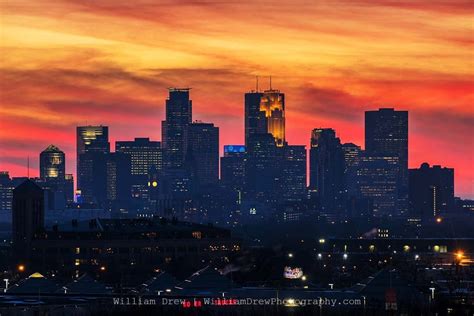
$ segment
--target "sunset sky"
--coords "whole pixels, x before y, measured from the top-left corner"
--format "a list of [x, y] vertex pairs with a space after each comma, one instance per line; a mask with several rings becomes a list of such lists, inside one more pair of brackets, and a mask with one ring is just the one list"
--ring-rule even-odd
[[260, 75], [260, 88], [268, 87], [266, 76], [272, 75], [273, 86], [286, 94], [286, 115], [287, 139], [290, 144], [308, 144], [311, 128], [333, 127], [342, 141], [364, 145], [364, 110], [386, 107], [409, 110], [409, 167], [418, 167], [423, 161], [455, 168], [456, 195], [474, 198], [473, 138], [474, 130], [474, 26], [474, 2], [458, 0], [404, 1], [351, 0], [339, 1], [299, 0], [240, 0], [166, 1], [96, 0], [71, 1], [61, 0], [0, 0], [0, 170], [8, 170], [12, 176], [26, 176], [26, 159], [30, 156], [32, 177], [37, 175], [39, 152], [52, 143], [67, 153], [67, 172], [75, 174], [75, 125], [108, 124], [112, 142], [146, 136], [159, 141], [168, 86], [191, 87], [194, 119], [211, 122], [220, 127], [220, 145], [243, 143], [243, 101], [245, 92], [255, 87], [255, 76]]

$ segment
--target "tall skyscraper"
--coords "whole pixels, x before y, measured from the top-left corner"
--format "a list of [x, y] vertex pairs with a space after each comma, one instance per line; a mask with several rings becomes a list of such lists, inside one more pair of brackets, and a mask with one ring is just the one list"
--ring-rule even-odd
[[129, 207], [132, 196], [131, 189], [131, 160], [130, 155], [119, 152], [111, 153], [106, 155], [106, 199], [108, 203], [107, 205], [112, 209], [119, 210], [125, 210]]
[[244, 184], [244, 169], [246, 157], [246, 150], [245, 146], [241, 145], [224, 145], [224, 155], [221, 159], [221, 181], [223, 185], [235, 191], [242, 192]]
[[285, 201], [301, 201], [305, 196], [307, 191], [306, 188], [306, 173], [307, 169], [306, 158], [306, 147], [297, 145], [287, 145], [283, 147], [284, 155], [283, 159], [282, 196]]
[[249, 137], [247, 149], [247, 157], [245, 167], [245, 184], [244, 195], [246, 199], [261, 202], [259, 203], [270, 204], [276, 202], [281, 189], [281, 159], [274, 138], [270, 133], [265, 134], [254, 134]]
[[357, 170], [359, 162], [360, 157], [363, 151], [362, 151], [361, 147], [355, 144], [351, 143], [343, 143], [342, 148], [344, 154], [345, 168], [344, 172], [345, 182], [345, 188], [349, 197], [353, 197], [358, 194], [357, 181]]
[[371, 201], [373, 205], [373, 216], [378, 217], [394, 217], [393, 210], [397, 207], [398, 201], [398, 185], [399, 169], [400, 165], [397, 157], [389, 156], [373, 156], [364, 152], [359, 157], [357, 164], [357, 185], [358, 195]]
[[454, 169], [450, 168], [443, 168], [438, 165], [431, 166], [427, 163], [423, 163], [418, 169], [409, 169], [409, 193], [410, 211], [413, 216], [419, 218], [427, 218], [434, 217], [452, 210], [454, 205]]
[[162, 146], [164, 149], [164, 166], [168, 168], [178, 168], [182, 167], [185, 159], [188, 141], [188, 126], [192, 121], [192, 102], [189, 98], [189, 89], [173, 88], [169, 88], [169, 96], [166, 102], [166, 119], [162, 123]]
[[218, 180], [219, 162], [219, 128], [214, 126], [212, 123], [206, 123], [194, 122], [188, 126], [188, 140], [187, 149], [190, 153], [195, 161], [196, 170], [195, 171], [196, 180], [199, 186], [203, 186], [216, 184]]
[[117, 141], [115, 148], [117, 153], [123, 153], [129, 155], [131, 160], [131, 171], [130, 169], [131, 178], [132, 196], [134, 201], [138, 203], [137, 207], [143, 207], [143, 203], [148, 200], [148, 183], [150, 171], [154, 168], [155, 172], [161, 171], [163, 166], [163, 153], [160, 142], [156, 141], [152, 141], [148, 138], [135, 138], [135, 141]]
[[98, 170], [100, 163], [103, 159], [102, 155], [107, 155], [110, 151], [110, 144], [108, 138], [108, 126], [78, 126], [77, 131], [77, 188], [81, 193], [81, 198], [83, 202], [94, 202], [94, 198], [95, 192], [94, 188], [96, 185], [95, 181], [97, 177], [92, 168], [95, 166]]
[[408, 208], [408, 111], [396, 111], [392, 108], [382, 108], [377, 111], [365, 111], [365, 149], [368, 155], [383, 157], [398, 157], [399, 165], [399, 172], [397, 184], [398, 190], [397, 207], [392, 211], [401, 216], [405, 215]]
[[313, 129], [311, 136], [310, 163], [310, 189], [315, 192], [319, 202], [321, 214], [331, 220], [343, 217], [344, 199], [344, 172], [345, 168], [344, 155], [339, 138], [337, 138], [334, 130], [327, 128]]
[[254, 91], [245, 94], [245, 142], [248, 147], [250, 135], [268, 133], [274, 137], [275, 142], [278, 147], [282, 147], [285, 143], [285, 101], [284, 94], [277, 90], [270, 89], [262, 92]]

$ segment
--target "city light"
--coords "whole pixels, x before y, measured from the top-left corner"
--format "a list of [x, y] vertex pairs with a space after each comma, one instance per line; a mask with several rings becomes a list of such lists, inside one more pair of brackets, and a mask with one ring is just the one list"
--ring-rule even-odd
[[306, 281], [307, 279], [307, 277], [306, 276], [302, 276], [301, 279], [302, 281]]
[[348, 256], [345, 252], [343, 255], [343, 259], [346, 260], [347, 260]]
[[325, 242], [325, 239], [319, 239], [319, 243], [322, 244], [326, 243]]
[[457, 251], [455, 255], [456, 255], [456, 259], [459, 261], [461, 261], [464, 257], [464, 252], [460, 250], [458, 251]]
[[437, 223], [441, 223], [443, 221], [441, 217], [437, 217], [439, 218], [436, 218], [436, 221]]
[[19, 266], [18, 264], [17, 270], [20, 272], [24, 272], [25, 270], [25, 265], [21, 264]]
[[100, 271], [106, 271], [106, 267], [105, 266], [101, 266], [100, 269]]
[[288, 256], [289, 258], [293, 258], [293, 253], [289, 253]]

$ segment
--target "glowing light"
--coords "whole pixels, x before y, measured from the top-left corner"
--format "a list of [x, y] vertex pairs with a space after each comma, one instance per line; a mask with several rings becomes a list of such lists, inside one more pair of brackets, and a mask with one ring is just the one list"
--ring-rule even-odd
[[319, 243], [322, 244], [326, 243], [325, 242], [325, 239], [319, 239]]
[[17, 269], [20, 273], [21, 272], [25, 271], [25, 266], [23, 264], [19, 264], [21, 265], [18, 265]]
[[292, 252], [291, 254], [290, 252], [288, 255], [289, 258], [292, 258], [293, 256]]
[[157, 187], [158, 184], [157, 181], [153, 181], [152, 184], [153, 187]]
[[440, 217], [436, 218], [436, 222], [439, 223], [443, 222], [442, 221], [442, 219], [443, 218]]
[[106, 267], [105, 266], [101, 266], [100, 269], [102, 271], [106, 271]]
[[462, 260], [464, 256], [464, 252], [462, 251], [457, 251], [455, 255], [456, 255], [456, 259], [458, 260]]
[[301, 279], [302, 281], [306, 281], [307, 279], [307, 277], [306, 276], [302, 276]]

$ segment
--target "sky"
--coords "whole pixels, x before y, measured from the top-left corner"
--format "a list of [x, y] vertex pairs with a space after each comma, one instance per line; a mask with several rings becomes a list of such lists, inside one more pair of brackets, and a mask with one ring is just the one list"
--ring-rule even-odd
[[285, 93], [287, 140], [290, 144], [309, 144], [310, 130], [321, 127], [334, 128], [342, 142], [352, 142], [364, 146], [364, 111], [387, 107], [409, 111], [409, 166], [413, 168], [424, 162], [455, 168], [455, 194], [474, 199], [473, 137], [474, 133], [474, 26], [474, 2], [462, 0], [385, 0], [320, 0], [214, 0], [157, 0], [86, 0], [80, 1], [54, 0], [0, 0], [0, 170], [8, 170], [13, 177], [27, 174], [26, 161], [30, 156], [30, 176], [37, 176], [39, 153], [52, 143], [67, 153], [67, 173], [75, 173], [75, 125], [108, 124], [112, 149], [115, 141], [144, 137], [160, 140], [167, 87], [192, 87], [193, 119], [215, 123], [220, 129], [220, 145], [243, 143], [244, 93], [255, 88], [255, 76], [260, 76], [260, 89], [268, 88], [268, 76], [272, 75], [272, 87]]

